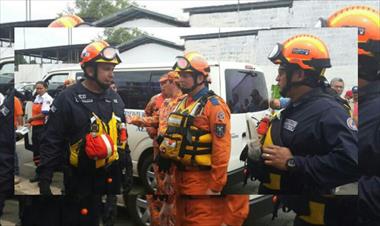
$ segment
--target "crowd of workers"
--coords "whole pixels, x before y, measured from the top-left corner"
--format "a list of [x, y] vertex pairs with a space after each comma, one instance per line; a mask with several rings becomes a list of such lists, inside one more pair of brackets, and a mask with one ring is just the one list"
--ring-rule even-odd
[[[115, 221], [116, 195], [121, 193], [128, 194], [132, 187], [132, 168], [126, 123], [144, 127], [153, 141], [153, 166], [157, 187], [154, 194], [147, 195], [152, 225], [182, 225], [237, 226], [243, 224], [249, 213], [249, 194], [226, 194], [222, 192], [227, 182], [227, 171], [231, 150], [231, 107], [226, 104], [225, 100], [209, 89], [210, 67], [205, 57], [197, 52], [187, 52], [175, 59], [173, 69], [160, 77], [161, 93], [151, 98], [142, 117], [125, 115], [123, 102], [113, 81], [113, 70], [122, 61], [117, 50], [104, 41], [94, 41], [82, 50], [80, 65], [84, 73], [84, 79], [62, 90], [54, 100], [46, 93], [47, 85], [43, 82], [36, 82], [37, 95], [33, 102], [32, 115], [26, 122], [33, 130], [33, 160], [37, 166], [35, 177], [31, 178], [31, 182], [38, 182], [41, 196], [23, 197], [20, 201], [20, 216], [22, 225], [99, 225], [99, 218], [103, 216], [103, 225], [113, 225]], [[363, 6], [353, 6], [337, 11], [326, 20], [321, 19], [321, 25], [328, 27], [359, 27], [358, 38], [358, 84], [341, 97], [344, 87], [344, 80], [336, 77], [328, 83], [324, 75], [325, 71], [332, 66], [328, 48], [321, 38], [308, 34], [297, 34], [276, 45], [267, 57], [273, 64], [278, 65], [277, 85], [281, 99], [273, 98], [270, 105], [276, 112], [259, 122], [257, 131], [260, 135], [259, 150], [248, 142], [246, 152], [246, 177], [256, 179], [260, 182], [258, 194], [274, 195], [274, 216], [280, 206], [296, 212], [294, 226], [329, 225], [349, 225], [368, 226], [380, 225], [380, 142], [380, 65], [380, 36], [379, 11]], [[14, 129], [22, 125], [19, 100], [13, 97], [14, 90], [10, 88], [1, 106], [1, 134], [0, 138], [1, 164], [13, 164], [14, 142]], [[57, 169], [64, 173], [64, 196], [53, 197], [50, 187], [53, 174]], [[0, 203], [13, 192], [13, 178], [1, 171]], [[335, 196], [335, 188], [352, 182], [358, 182], [359, 196]], [[105, 216], [101, 207], [102, 196], [106, 196], [106, 204], [111, 214]], [[261, 152], [257, 158], [252, 158], [253, 154], [257, 149]]]

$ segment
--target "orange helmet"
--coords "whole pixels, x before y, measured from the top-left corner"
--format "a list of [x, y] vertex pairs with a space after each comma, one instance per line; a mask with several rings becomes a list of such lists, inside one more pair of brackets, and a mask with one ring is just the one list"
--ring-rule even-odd
[[175, 71], [169, 71], [169, 72], [165, 74], [162, 76], [161, 77], [159, 80], [160, 83], [168, 80], [173, 81], [178, 81], [179, 79], [179, 73]]
[[318, 70], [327, 68], [331, 67], [329, 54], [328, 50], [326, 46], [319, 38], [312, 35], [306, 34], [302, 34], [291, 37], [282, 44], [277, 43], [276, 45], [267, 58], [275, 64], [279, 64], [285, 66], [292, 64], [297, 65], [302, 69], [307, 70]]
[[358, 48], [359, 46], [358, 55], [366, 55], [371, 57], [376, 54], [380, 54], [380, 12], [377, 10], [367, 6], [350, 6], [342, 9], [336, 12], [329, 17], [327, 21], [323, 22], [323, 19], [320, 19], [321, 23], [329, 27], [358, 27]]
[[121, 63], [121, 61], [118, 50], [115, 48], [110, 46], [106, 41], [102, 40], [100, 41], [96, 41], [91, 43], [84, 48], [81, 54], [81, 59], [82, 59], [80, 63], [81, 67], [83, 67], [88, 63], [98, 63], [102, 62], [107, 63], [117, 64]]
[[84, 23], [84, 21], [79, 17], [75, 15], [65, 15], [55, 20], [48, 25], [49, 28], [57, 28], [55, 27], [64, 28], [69, 28], [76, 27], [79, 25]]
[[200, 73], [207, 77], [210, 71], [210, 68], [208, 63], [206, 60], [200, 53], [193, 51], [194, 52], [189, 52], [184, 54], [184, 56], [180, 56], [176, 57], [177, 60], [174, 66], [173, 65], [173, 70], [177, 72], [183, 71], [196, 72]]

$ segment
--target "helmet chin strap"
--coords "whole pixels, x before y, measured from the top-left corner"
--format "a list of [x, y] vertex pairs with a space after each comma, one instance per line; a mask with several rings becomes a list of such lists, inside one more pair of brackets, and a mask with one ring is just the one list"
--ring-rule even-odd
[[96, 82], [99, 87], [103, 90], [105, 91], [106, 90], [109, 88], [109, 85], [106, 85], [100, 82], [98, 78], [98, 73], [97, 64], [95, 64], [93, 65], [94, 71], [94, 76], [89, 76], [86, 72], [85, 75], [86, 77], [91, 80]]
[[313, 78], [309, 76], [301, 81], [293, 82], [291, 82], [292, 77], [293, 73], [296, 69], [290, 69], [286, 70], [286, 78], [287, 76], [286, 86], [280, 91], [280, 95], [284, 97], [288, 97], [288, 92], [294, 87], [298, 87], [302, 85], [305, 85], [310, 87], [314, 87], [321, 86], [321, 81], [318, 79], [313, 79]]
[[199, 75], [203, 75], [200, 73], [194, 73], [192, 76], [194, 84], [193, 85], [191, 88], [182, 88], [182, 87], [180, 88], [183, 93], [186, 94], [190, 93], [191, 92], [197, 87], [203, 84], [203, 82], [199, 83], [197, 83], [197, 78]]

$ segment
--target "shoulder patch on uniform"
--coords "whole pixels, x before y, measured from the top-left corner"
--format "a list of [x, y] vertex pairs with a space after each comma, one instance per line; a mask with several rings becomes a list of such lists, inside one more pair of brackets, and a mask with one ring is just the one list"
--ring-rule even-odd
[[218, 113], [217, 111], [217, 119], [221, 121], [224, 121], [225, 117], [225, 113], [223, 111], [219, 111]]
[[356, 125], [354, 119], [353, 121], [353, 117], [352, 119], [351, 117], [347, 119], [347, 125], [350, 129], [354, 131], [358, 131], [358, 129]]
[[214, 105], [219, 105], [219, 100], [214, 96], [209, 98], [210, 102]]
[[215, 124], [215, 133], [217, 137], [222, 138], [225, 134], [226, 128], [226, 124]]

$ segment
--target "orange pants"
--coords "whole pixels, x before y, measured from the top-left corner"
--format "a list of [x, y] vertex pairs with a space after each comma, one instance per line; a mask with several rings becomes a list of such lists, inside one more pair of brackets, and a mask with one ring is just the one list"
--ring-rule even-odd
[[163, 203], [158, 199], [154, 198], [153, 195], [146, 195], [148, 206], [150, 213], [151, 221], [150, 225], [153, 226], [160, 226], [160, 221], [159, 217], [160, 211], [162, 207]]
[[223, 223], [233, 226], [238, 226], [242, 225], [249, 212], [249, 200], [248, 195], [227, 195], [223, 196], [214, 197], [204, 196], [191, 196], [191, 198], [184, 196], [178, 197], [176, 203], [177, 215], [176, 213], [176, 226], [197, 226], [201, 225], [214, 226], [219, 226]]

